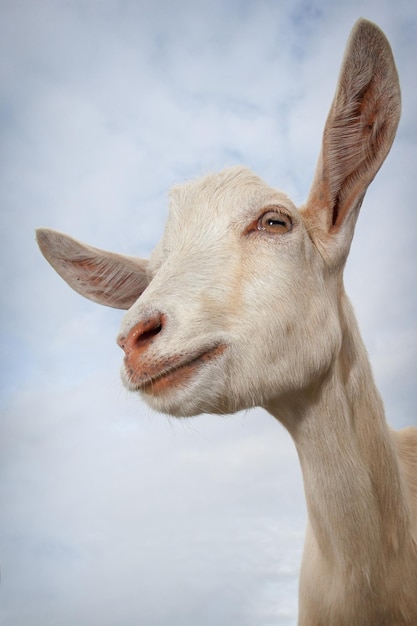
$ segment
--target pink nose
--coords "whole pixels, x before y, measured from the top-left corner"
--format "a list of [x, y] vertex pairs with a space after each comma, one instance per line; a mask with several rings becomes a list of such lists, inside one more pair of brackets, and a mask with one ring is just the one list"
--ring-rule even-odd
[[165, 316], [158, 312], [147, 317], [136, 324], [129, 332], [127, 336], [120, 335], [117, 340], [118, 345], [124, 350], [127, 358], [133, 353], [137, 356], [142, 352], [144, 352], [152, 342], [156, 335], [162, 331], [165, 321]]

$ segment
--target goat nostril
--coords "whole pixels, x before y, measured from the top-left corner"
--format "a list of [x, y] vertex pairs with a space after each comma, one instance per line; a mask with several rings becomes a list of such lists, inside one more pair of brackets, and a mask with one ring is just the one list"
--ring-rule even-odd
[[162, 324], [160, 323], [154, 327], [142, 332], [137, 331], [134, 339], [134, 343], [138, 346], [142, 345], [151, 340], [155, 336], [161, 332], [162, 328]]
[[161, 314], [157, 314], [154, 316], [144, 319], [131, 328], [127, 336], [123, 335], [119, 335], [117, 342], [120, 347], [124, 350], [127, 356], [133, 351], [143, 349], [151, 342], [153, 338], [163, 330], [164, 322], [165, 317]]

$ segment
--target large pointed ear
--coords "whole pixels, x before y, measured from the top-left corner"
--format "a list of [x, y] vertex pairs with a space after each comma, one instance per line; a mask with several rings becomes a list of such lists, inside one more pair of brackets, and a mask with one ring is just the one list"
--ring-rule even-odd
[[400, 117], [400, 90], [397, 72], [390, 45], [381, 30], [371, 22], [360, 19], [353, 28], [346, 50], [334, 99], [324, 129], [321, 152], [309, 197], [303, 210], [311, 236], [323, 254], [343, 263], [348, 254], [358, 213], [367, 188], [385, 159], [391, 147]]
[[94, 248], [56, 231], [42, 228], [36, 231], [37, 241], [43, 255], [57, 272], [75, 291], [97, 303], [124, 310], [131, 307], [148, 285], [147, 268], [148, 262], [139, 258], [124, 256]]

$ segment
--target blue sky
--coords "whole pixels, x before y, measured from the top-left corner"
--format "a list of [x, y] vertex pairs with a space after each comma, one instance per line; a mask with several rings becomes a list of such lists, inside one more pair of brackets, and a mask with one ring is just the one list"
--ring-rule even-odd
[[261, 409], [225, 418], [208, 416], [180, 422], [152, 413], [138, 398], [129, 396], [119, 381], [120, 351], [115, 342], [122, 313], [94, 305], [75, 294], [52, 271], [36, 249], [33, 232], [38, 225], [56, 228], [99, 247], [146, 257], [160, 237], [167, 212], [167, 191], [174, 183], [241, 162], [301, 204], [307, 195], [320, 145], [321, 136], [349, 31], [360, 14], [378, 23], [390, 38], [399, 71], [403, 97], [402, 121], [392, 151], [366, 196], [346, 272], [346, 288], [353, 301], [391, 424], [398, 427], [415, 422], [417, 350], [417, 262], [416, 160], [417, 154], [417, 85], [415, 77], [417, 8], [412, 0], [331, 2], [249, 1], [214, 2], [4, 1], [0, 3], [1, 269], [3, 290], [1, 335], [2, 361], [0, 508], [0, 545], [2, 577], [0, 617], [5, 626], [138, 625], [154, 626], [191, 625], [289, 626], [296, 623], [297, 583], [305, 523], [302, 483], [294, 446], [283, 428]]

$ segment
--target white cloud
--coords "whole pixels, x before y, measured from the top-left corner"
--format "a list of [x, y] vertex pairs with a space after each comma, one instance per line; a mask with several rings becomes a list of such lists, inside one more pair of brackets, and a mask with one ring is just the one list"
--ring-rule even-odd
[[[253, 414], [230, 419], [208, 417], [175, 426], [133, 402], [124, 406], [119, 391], [103, 370], [83, 382], [66, 388], [51, 384], [48, 388], [22, 395], [9, 416], [5, 448], [8, 471], [7, 482], [9, 489], [4, 498], [3, 521], [3, 597], [5, 609], [15, 615], [16, 623], [25, 623], [27, 610], [33, 619], [45, 609], [51, 621], [71, 624], [76, 619], [93, 624], [140, 620], [150, 624], [167, 623], [168, 615], [177, 622], [192, 624], [192, 614], [208, 603], [202, 623], [241, 615], [241, 623], [253, 623], [260, 609], [255, 596], [263, 597], [265, 585], [294, 591], [304, 523], [298, 501], [292, 502], [293, 490], [302, 486], [294, 450], [287, 435], [269, 417]], [[224, 594], [220, 605], [210, 605], [212, 595]], [[285, 604], [295, 614], [295, 593]], [[279, 477], [290, 470], [294, 473], [282, 482]], [[295, 545], [287, 544], [288, 536], [294, 537]], [[286, 515], [279, 514], [281, 507], [286, 507]]]

